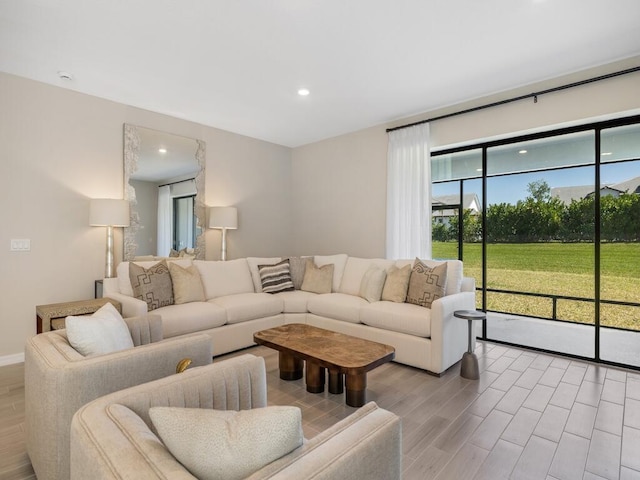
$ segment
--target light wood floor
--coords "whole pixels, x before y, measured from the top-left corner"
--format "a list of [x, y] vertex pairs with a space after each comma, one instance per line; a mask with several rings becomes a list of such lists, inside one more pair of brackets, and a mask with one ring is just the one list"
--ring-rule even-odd
[[[446, 479], [586, 479], [640, 479], [640, 374], [478, 341], [476, 352], [479, 356], [482, 374], [479, 382], [461, 379], [457, 364], [440, 378], [431, 376], [420, 370], [393, 363], [384, 365], [369, 373], [368, 399], [403, 417], [403, 468], [405, 480]], [[0, 367], [0, 480], [35, 478], [25, 450], [24, 437], [24, 397], [23, 364]], [[302, 410], [305, 436], [310, 438], [356, 410], [345, 406], [343, 395], [306, 393], [303, 381], [285, 382], [278, 378], [277, 353], [265, 347], [256, 347], [233, 354], [251, 353], [265, 357], [268, 374], [268, 398], [270, 404], [298, 405]]]

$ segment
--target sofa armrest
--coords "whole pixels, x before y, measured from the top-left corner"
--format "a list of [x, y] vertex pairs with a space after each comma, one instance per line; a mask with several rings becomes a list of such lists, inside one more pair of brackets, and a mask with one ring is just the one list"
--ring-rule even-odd
[[144, 301], [116, 292], [109, 292], [104, 295], [105, 298], [111, 298], [121, 303], [122, 309], [122, 314], [124, 318], [143, 316], [148, 313], [147, 310], [147, 305]]
[[475, 310], [475, 292], [462, 292], [457, 294], [448, 295], [433, 302], [431, 309], [431, 341], [432, 367], [434, 373], [441, 373], [455, 363], [459, 361], [467, 348], [468, 336], [468, 329], [467, 322], [453, 316], [455, 310]]
[[134, 345], [135, 346], [145, 345], [163, 340], [162, 319], [160, 315], [151, 314], [142, 316], [126, 318], [125, 321], [129, 329]]
[[205, 334], [175, 338], [95, 357], [83, 357], [65, 349], [73, 350], [62, 334], [51, 332], [29, 338], [25, 350], [25, 423], [27, 432], [27, 450], [39, 479], [69, 478], [69, 433], [72, 416], [83, 404], [112, 392], [175, 374], [176, 365], [182, 358], [191, 357], [194, 366], [210, 364], [212, 360], [212, 339]]
[[355, 479], [400, 480], [402, 471], [401, 420], [397, 415], [380, 408], [374, 402], [370, 402], [352, 414], [316, 436], [294, 451], [251, 475], [247, 480], [282, 479], [302, 478], [312, 480], [330, 480], [338, 478]]

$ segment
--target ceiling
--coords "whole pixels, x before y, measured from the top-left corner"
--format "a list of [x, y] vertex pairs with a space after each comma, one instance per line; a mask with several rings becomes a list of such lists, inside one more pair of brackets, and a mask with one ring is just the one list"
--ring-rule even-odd
[[[0, 71], [24, 77], [280, 144], [294, 147], [600, 65], [640, 54], [640, 1], [634, 0], [118, 0], [0, 0]], [[73, 74], [73, 80], [59, 79], [59, 70]], [[303, 86], [312, 92], [304, 98], [296, 93]]]

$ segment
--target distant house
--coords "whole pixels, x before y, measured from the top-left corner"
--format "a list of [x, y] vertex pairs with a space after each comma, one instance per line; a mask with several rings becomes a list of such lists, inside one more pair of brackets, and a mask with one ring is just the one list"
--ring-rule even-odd
[[[459, 198], [459, 195], [448, 195], [436, 196], [432, 198], [432, 218], [437, 222], [443, 224], [449, 224], [451, 218], [457, 216], [460, 203]], [[482, 209], [478, 195], [474, 193], [468, 193], [463, 196], [462, 206], [463, 210], [470, 210], [472, 215], [478, 215]]]
[[[573, 200], [578, 201], [593, 195], [595, 192], [593, 186], [571, 186], [569, 187], [557, 187], [551, 188], [550, 193], [552, 197], [560, 199], [564, 204], [570, 204]], [[613, 196], [618, 197], [624, 193], [633, 193], [640, 194], [640, 177], [636, 177], [623, 182], [603, 186], [600, 190], [600, 196]]]

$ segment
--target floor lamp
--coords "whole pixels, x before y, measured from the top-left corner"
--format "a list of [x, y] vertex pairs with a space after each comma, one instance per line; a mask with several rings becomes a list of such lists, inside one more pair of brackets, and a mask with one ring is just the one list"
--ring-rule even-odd
[[208, 227], [214, 229], [221, 229], [222, 231], [221, 260], [226, 261], [226, 231], [229, 229], [238, 229], [237, 210], [235, 207], [209, 207], [209, 218]]
[[106, 256], [105, 269], [105, 278], [110, 278], [115, 277], [113, 245], [114, 247], [113, 227], [124, 227], [129, 226], [130, 222], [129, 202], [127, 200], [109, 199], [92, 199], [90, 202], [90, 209], [89, 224], [92, 226], [107, 226], [107, 232]]

